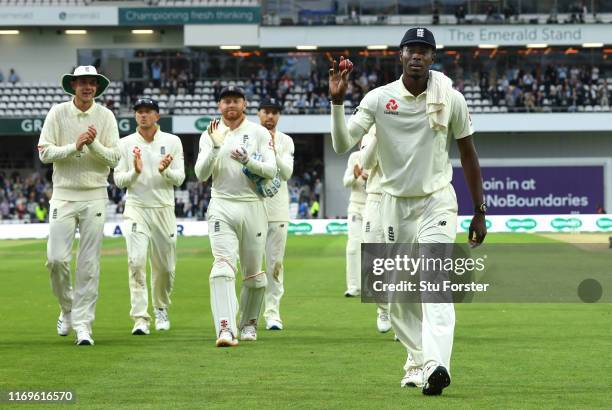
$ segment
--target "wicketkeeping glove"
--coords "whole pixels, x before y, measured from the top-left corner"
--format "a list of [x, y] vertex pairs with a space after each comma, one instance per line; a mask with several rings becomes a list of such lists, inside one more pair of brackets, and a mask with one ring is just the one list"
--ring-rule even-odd
[[244, 165], [249, 161], [249, 156], [248, 152], [245, 147], [240, 147], [232, 152], [232, 158]]
[[219, 124], [219, 119], [215, 119], [210, 122], [208, 127], [207, 132], [213, 143], [214, 147], [220, 147], [223, 143], [229, 131], [229, 128], [225, 128], [223, 131], [218, 128]]
[[[266, 197], [272, 197], [279, 191], [281, 184], [280, 173], [281, 172], [277, 170], [275, 177], [271, 179], [267, 179], [255, 174], [250, 171], [245, 167], [243, 167], [242, 171], [248, 178], [254, 182], [257, 191], [261, 196]], [[262, 155], [258, 153], [255, 153], [251, 155], [252, 160], [262, 161]]]

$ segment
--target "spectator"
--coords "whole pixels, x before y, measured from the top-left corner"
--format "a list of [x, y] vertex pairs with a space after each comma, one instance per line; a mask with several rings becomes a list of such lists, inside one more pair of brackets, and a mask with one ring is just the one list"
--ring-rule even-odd
[[48, 209], [44, 201], [42, 200], [41, 199], [36, 207], [35, 212], [35, 220], [40, 223], [43, 223], [47, 221]]
[[317, 196], [315, 196], [315, 198], [310, 208], [310, 217], [314, 219], [318, 218], [320, 208], [319, 201], [319, 197]]
[[464, 5], [460, 5], [456, 8], [455, 12], [455, 16], [457, 20], [457, 24], [464, 24], [466, 21], [466, 11]]
[[438, 25], [440, 22], [440, 12], [436, 2], [434, 5], [432, 12], [432, 24], [434, 25]]
[[299, 206], [298, 213], [298, 217], [301, 219], [308, 219], [309, 209], [308, 202], [304, 201], [302, 201]]
[[0, 202], [0, 219], [11, 219], [10, 216], [10, 205], [8, 199], [9, 198], [4, 197]]
[[4, 81], [4, 75], [1, 69], [0, 71], [0, 83]]
[[515, 13], [514, 8], [515, 7], [511, 4], [507, 4], [503, 9], [504, 19], [506, 23], [510, 23], [510, 20]]
[[150, 71], [150, 75], [152, 80], [153, 86], [157, 88], [161, 87], [162, 65], [161, 60], [157, 59], [151, 64]]
[[10, 71], [8, 79], [8, 81], [14, 84], [20, 81], [20, 79], [13, 68], [11, 68]]

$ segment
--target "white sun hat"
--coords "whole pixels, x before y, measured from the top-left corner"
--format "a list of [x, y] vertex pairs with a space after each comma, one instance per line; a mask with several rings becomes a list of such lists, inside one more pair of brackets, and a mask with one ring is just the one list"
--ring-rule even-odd
[[106, 90], [110, 83], [109, 79], [102, 75], [97, 73], [96, 67], [92, 66], [79, 66], [75, 68], [75, 69], [73, 74], [64, 74], [61, 81], [62, 87], [67, 94], [75, 95], [75, 91], [71, 84], [72, 81], [79, 77], [88, 76], [96, 77], [98, 82], [98, 86], [94, 98], [96, 98], [102, 94]]

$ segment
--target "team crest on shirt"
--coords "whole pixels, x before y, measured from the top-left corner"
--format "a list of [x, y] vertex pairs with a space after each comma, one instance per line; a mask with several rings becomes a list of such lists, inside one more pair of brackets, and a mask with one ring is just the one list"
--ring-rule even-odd
[[386, 109], [385, 109], [384, 113], [390, 115], [399, 115], [399, 114], [398, 110], [399, 106], [396, 100], [392, 98], [390, 98], [385, 106]]

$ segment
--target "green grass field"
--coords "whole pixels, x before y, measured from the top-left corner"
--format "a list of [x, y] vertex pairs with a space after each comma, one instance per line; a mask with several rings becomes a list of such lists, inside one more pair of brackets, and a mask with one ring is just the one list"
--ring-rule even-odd
[[[399, 388], [406, 352], [391, 333], [380, 335], [375, 329], [375, 306], [344, 298], [344, 236], [292, 236], [288, 239], [285, 276], [286, 293], [281, 309], [286, 328], [283, 332], [258, 331], [259, 340], [230, 349], [215, 349], [208, 293], [208, 276], [211, 263], [210, 247], [206, 238], [180, 238], [175, 289], [171, 311], [172, 331], [143, 337], [131, 336], [126, 248], [122, 239], [105, 239], [99, 300], [93, 334], [95, 347], [75, 347], [72, 336], [61, 338], [56, 335], [55, 325], [59, 309], [50, 289], [45, 263], [45, 240], [0, 241], [0, 289], [2, 328], [0, 332], [0, 390], [74, 390], [78, 408], [327, 408], [391, 408], [408, 407], [443, 408], [609, 408], [612, 382], [612, 310], [609, 304], [457, 304], [457, 321], [452, 366], [453, 384], [439, 397], [424, 397], [419, 390]], [[541, 237], [527, 234], [491, 235], [487, 242], [549, 241]]]

